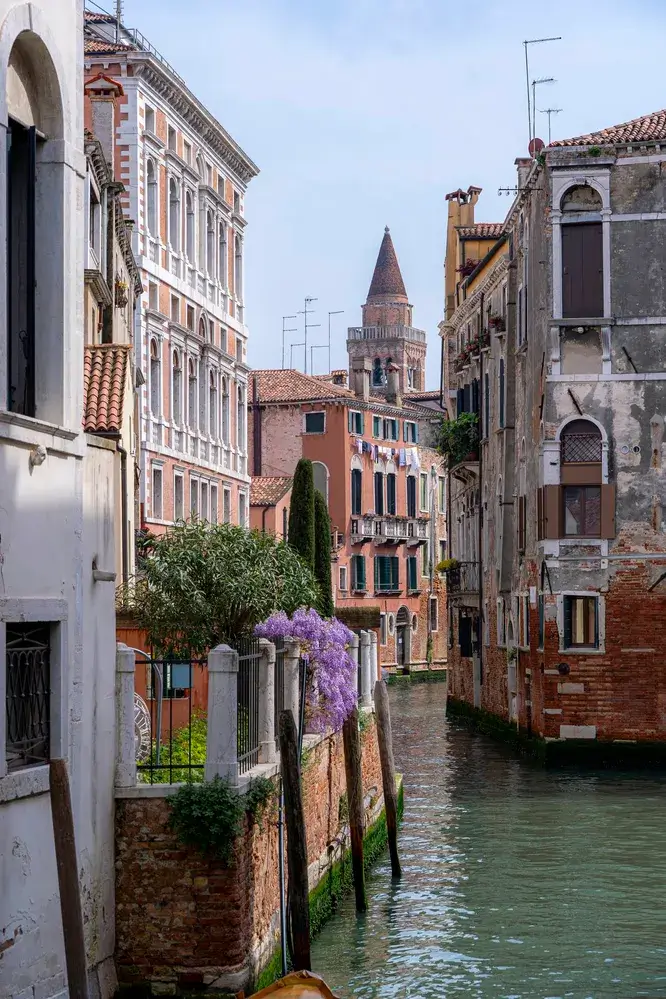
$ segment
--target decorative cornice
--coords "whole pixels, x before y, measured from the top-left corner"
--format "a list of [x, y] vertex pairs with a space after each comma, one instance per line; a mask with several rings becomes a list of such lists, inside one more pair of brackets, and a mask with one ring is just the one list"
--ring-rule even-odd
[[508, 259], [505, 255], [492, 269], [488, 275], [469, 298], [464, 301], [455, 311], [448, 321], [440, 324], [440, 328], [445, 327], [452, 332], [458, 329], [477, 309], [482, 295], [486, 295], [495, 289], [508, 271], [509, 263]]

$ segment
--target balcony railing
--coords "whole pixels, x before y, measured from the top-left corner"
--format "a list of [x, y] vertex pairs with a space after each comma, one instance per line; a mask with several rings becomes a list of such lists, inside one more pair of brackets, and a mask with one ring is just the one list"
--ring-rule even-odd
[[386, 326], [368, 326], [352, 328], [348, 328], [348, 339], [360, 341], [369, 340], [405, 339], [420, 343], [426, 343], [426, 332], [415, 328], [401, 325], [388, 325]]
[[448, 570], [446, 574], [447, 592], [451, 595], [459, 595], [465, 593], [474, 593], [479, 591], [479, 561], [473, 561], [471, 562], [461, 562], [456, 566]]

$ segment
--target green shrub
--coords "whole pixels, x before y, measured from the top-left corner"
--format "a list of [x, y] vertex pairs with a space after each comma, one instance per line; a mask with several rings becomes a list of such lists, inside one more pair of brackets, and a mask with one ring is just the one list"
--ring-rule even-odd
[[299, 459], [294, 475], [290, 506], [288, 530], [288, 543], [301, 557], [308, 567], [314, 571], [315, 565], [315, 494], [312, 462], [308, 459]]
[[314, 508], [315, 528], [315, 546], [314, 571], [320, 590], [318, 609], [321, 616], [330, 619], [334, 613], [332, 589], [331, 556], [331, 524], [326, 501], [322, 494], [317, 490], [315, 494]]
[[441, 420], [438, 433], [437, 450], [448, 458], [450, 466], [454, 466], [464, 461], [466, 457], [478, 450], [479, 442], [478, 416], [474, 413], [461, 413], [455, 420]]

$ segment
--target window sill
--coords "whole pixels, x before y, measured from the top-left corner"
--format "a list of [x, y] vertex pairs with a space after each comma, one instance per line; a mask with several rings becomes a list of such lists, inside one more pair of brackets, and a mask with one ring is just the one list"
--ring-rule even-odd
[[402, 595], [402, 589], [384, 589], [382, 590], [375, 590], [374, 596], [381, 596]]
[[366, 588], [361, 589], [357, 588], [352, 588], [351, 593], [353, 595], [364, 595], [368, 592]]
[[20, 799], [36, 796], [49, 793], [50, 785], [49, 766], [46, 764], [10, 773], [0, 779], [0, 803], [5, 803]]
[[605, 654], [605, 648], [576, 646], [574, 647], [562, 647], [558, 649], [558, 654], [565, 655], [579, 654], [586, 655], [601, 655]]
[[418, 596], [422, 593], [421, 589], [410, 589], [406, 592], [408, 596]]
[[32, 447], [41, 444], [51, 452], [74, 456], [83, 456], [85, 448], [85, 442], [82, 430], [72, 430], [58, 425], [45, 422], [41, 420], [5, 410], [0, 410], [0, 439], [12, 441]]

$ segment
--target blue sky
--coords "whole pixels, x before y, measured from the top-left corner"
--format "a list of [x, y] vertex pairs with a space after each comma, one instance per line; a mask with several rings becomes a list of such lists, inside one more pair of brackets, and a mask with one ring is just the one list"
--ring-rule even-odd
[[[562, 34], [563, 41], [532, 49], [530, 77], [556, 77], [556, 83], [542, 89], [536, 106], [563, 108], [553, 120], [553, 138], [570, 136], [618, 123], [666, 106], [662, 67], [666, 6], [661, 0], [597, 0], [538, 4], [524, 0], [476, 0], [474, 4], [436, 0], [125, 0], [125, 24], [139, 28], [177, 69], [200, 98], [262, 169], [247, 192], [246, 294], [252, 366], [280, 367], [282, 316], [302, 310], [304, 295], [318, 297], [311, 338], [325, 342], [329, 310], [344, 309], [344, 315], [333, 317], [333, 367], [346, 366], [346, 325], [357, 325], [385, 224], [390, 226], [414, 314], [414, 324], [428, 331], [428, 387], [437, 387], [439, 362], [437, 323], [442, 318], [446, 192], [473, 184], [484, 188], [477, 210], [478, 221], [502, 220], [511, 201], [496, 190], [515, 183], [514, 159], [525, 154], [527, 129], [522, 39]], [[315, 371], [325, 370], [326, 350], [315, 352]], [[546, 117], [538, 114], [537, 133], [547, 135]]]

